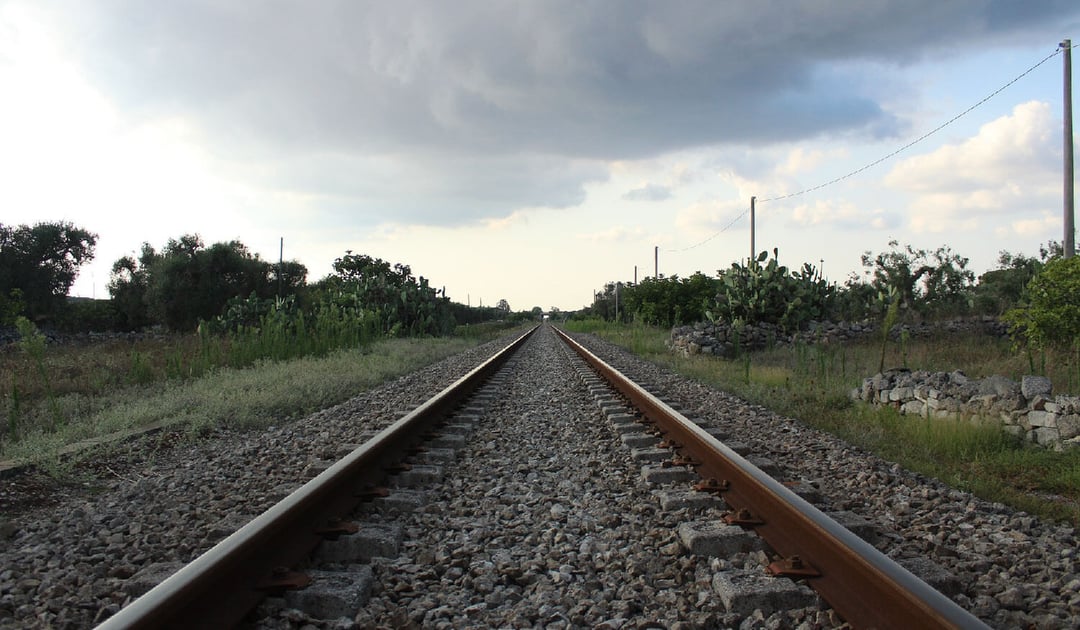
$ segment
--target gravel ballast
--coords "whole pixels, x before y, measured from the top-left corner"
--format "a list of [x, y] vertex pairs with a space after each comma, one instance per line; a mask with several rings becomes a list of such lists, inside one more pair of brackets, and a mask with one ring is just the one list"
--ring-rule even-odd
[[[259, 625], [270, 627], [654, 627], [824, 627], [838, 623], [829, 610], [812, 601], [790, 610], [729, 610], [720, 593], [746, 575], [759, 573], [768, 552], [749, 549], [724, 558], [689, 553], [679, 530], [717, 514], [717, 506], [660, 506], [663, 487], [643, 481], [642, 466], [597, 406], [568, 351], [543, 327], [486, 390], [493, 394], [457, 457], [441, 464], [441, 476], [417, 489], [425, 499], [408, 512], [371, 507], [356, 517], [366, 523], [401, 526], [399, 552], [372, 560], [370, 599], [355, 613], [323, 621], [277, 602], [266, 605]], [[341, 448], [382, 427], [455, 380], [508, 341], [503, 339], [421, 370], [300, 421], [258, 432], [219, 433], [194, 445], [185, 442], [149, 459], [135, 447], [97, 468], [111, 472], [91, 486], [66, 487], [52, 505], [26, 509], [0, 522], [0, 628], [33, 627], [83, 628], [92, 626], [257, 515], [342, 455]], [[774, 461], [782, 481], [802, 481], [820, 495], [819, 507], [827, 511], [844, 510], [870, 522], [876, 532], [876, 545], [994, 627], [1074, 627], [1080, 615], [1080, 581], [1074, 530], [987, 503], [895, 466], [787, 419], [651, 365], [592, 337], [576, 336], [586, 346], [705, 425], [718, 428], [746, 445], [752, 456]]]

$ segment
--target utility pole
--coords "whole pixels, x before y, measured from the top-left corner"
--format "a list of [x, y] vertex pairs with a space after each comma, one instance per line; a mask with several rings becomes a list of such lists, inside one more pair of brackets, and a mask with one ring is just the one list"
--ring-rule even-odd
[[1063, 104], [1064, 130], [1064, 240], [1063, 244], [1064, 256], [1068, 258], [1074, 255], [1075, 250], [1074, 237], [1075, 230], [1074, 223], [1074, 174], [1073, 151], [1072, 100], [1071, 75], [1071, 39], [1065, 39], [1059, 46], [1064, 49], [1064, 81]]
[[658, 251], [659, 247], [655, 245], [654, 250], [654, 278], [659, 281], [658, 266]]
[[634, 281], [635, 287], [638, 283], [638, 267], [636, 264], [634, 267]]
[[755, 214], [756, 196], [751, 196], [750, 215], [750, 261], [756, 260], [755, 237]]

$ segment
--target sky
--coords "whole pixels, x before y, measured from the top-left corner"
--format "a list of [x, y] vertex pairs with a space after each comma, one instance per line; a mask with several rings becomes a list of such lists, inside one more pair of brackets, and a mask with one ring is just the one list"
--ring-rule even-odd
[[[784, 265], [813, 264], [835, 283], [862, 272], [861, 254], [888, 250], [890, 240], [930, 250], [947, 245], [978, 274], [995, 267], [1000, 251], [1037, 255], [1040, 244], [1063, 238], [1063, 39], [1080, 40], [1080, 3], [1070, 0], [692, 1], [288, 1], [0, 0], [0, 224], [69, 221], [98, 235], [95, 260], [84, 266], [70, 294], [104, 299], [113, 261], [190, 233], [209, 243], [238, 240], [266, 260], [299, 260], [314, 281], [332, 272], [332, 261], [350, 251], [408, 265], [457, 302], [490, 306], [505, 298], [513, 310], [583, 308], [607, 282], [717, 272], [750, 255], [750, 198], [756, 197], [754, 236], [757, 251], [777, 249]], [[1001, 89], [998, 94], [915, 144], [909, 145]]]

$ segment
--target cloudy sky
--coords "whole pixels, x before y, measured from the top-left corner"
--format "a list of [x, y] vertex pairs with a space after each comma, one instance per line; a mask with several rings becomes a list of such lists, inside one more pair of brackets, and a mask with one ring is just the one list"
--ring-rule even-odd
[[[285, 257], [302, 261], [315, 281], [347, 250], [409, 265], [458, 302], [491, 305], [505, 298], [515, 310], [583, 307], [606, 282], [653, 275], [657, 250], [661, 275], [713, 274], [750, 253], [749, 197], [757, 196], [757, 249], [777, 249], [786, 264], [816, 263], [838, 283], [860, 268], [860, 253], [885, 250], [890, 239], [929, 249], [948, 244], [980, 273], [993, 267], [1000, 250], [1035, 254], [1042, 242], [1062, 239], [1062, 54], [1054, 54], [1065, 37], [1080, 41], [1080, 4], [1073, 0], [717, 1], [290, 1], [0, 0], [0, 222], [71, 221], [100, 235], [95, 263], [85, 268], [72, 294], [105, 297], [111, 263], [123, 255], [194, 232], [208, 243], [238, 239], [265, 258], [276, 261], [282, 237]], [[950, 120], [1048, 57], [1052, 57], [964, 117], [894, 156], [831, 185], [819, 186], [874, 163]]]

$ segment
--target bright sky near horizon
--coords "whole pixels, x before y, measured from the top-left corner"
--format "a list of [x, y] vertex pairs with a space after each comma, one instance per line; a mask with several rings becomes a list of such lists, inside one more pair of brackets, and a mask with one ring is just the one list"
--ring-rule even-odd
[[[549, 0], [545, 2], [327, 1], [309, 2], [0, 0], [0, 223], [70, 221], [99, 235], [96, 260], [84, 268], [71, 294], [101, 298], [114, 260], [186, 234], [198, 233], [207, 244], [236, 239], [272, 262], [284, 237], [284, 257], [301, 261], [317, 281], [347, 249], [408, 265], [460, 303], [492, 305], [505, 298], [513, 309], [581, 309], [606, 282], [652, 276], [657, 246], [660, 274], [714, 273], [749, 255], [749, 204], [818, 186], [876, 161], [954, 117], [1052, 54], [1066, 37], [1080, 44], [1080, 2], [965, 0], [682, 2]], [[970, 259], [976, 274], [993, 268], [1000, 250], [1034, 255], [1043, 242], [1062, 239], [1062, 57], [1059, 53], [957, 121], [900, 154], [847, 179], [805, 194], [757, 204], [757, 250], [777, 248], [785, 264], [815, 263], [837, 283], [860, 269], [860, 253], [885, 250], [890, 240], [930, 249], [945, 245]]]

